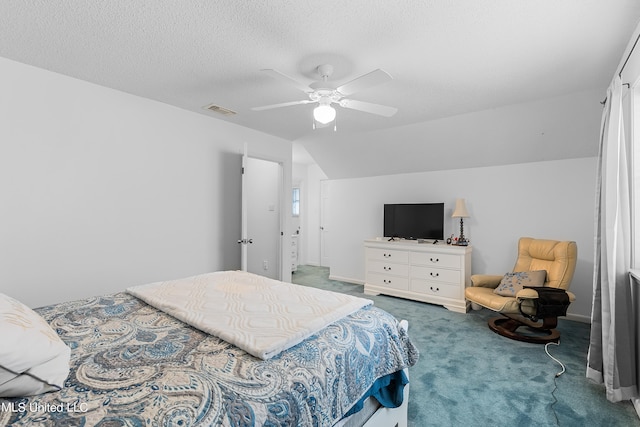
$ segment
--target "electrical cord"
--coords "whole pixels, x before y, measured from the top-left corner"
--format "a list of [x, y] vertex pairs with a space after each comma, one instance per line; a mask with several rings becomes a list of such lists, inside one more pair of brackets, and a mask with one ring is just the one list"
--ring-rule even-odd
[[551, 393], [554, 400], [551, 405], [551, 409], [554, 415], [556, 423], [559, 427], [559, 421], [554, 407], [558, 402], [557, 397], [554, 395], [557, 390], [557, 381], [556, 383], [557, 378], [561, 376], [566, 370], [564, 364], [557, 359], [549, 353], [548, 348], [549, 344], [559, 345], [559, 342], [549, 342], [545, 344], [545, 351], [548, 356], [556, 362], [562, 367], [561, 371], [555, 374], [553, 381], [554, 381], [554, 388]]
[[549, 344], [559, 345], [559, 343], [557, 342], [549, 342], [545, 344], [545, 351], [548, 356], [556, 362], [562, 367], [562, 371], [555, 374], [556, 378], [563, 374], [566, 370], [564, 364], [561, 362], [556, 358], [549, 353], [548, 348]]

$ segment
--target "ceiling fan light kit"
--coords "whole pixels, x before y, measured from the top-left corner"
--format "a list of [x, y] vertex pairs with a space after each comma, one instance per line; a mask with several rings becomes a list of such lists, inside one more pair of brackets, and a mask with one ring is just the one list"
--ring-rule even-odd
[[316, 70], [323, 80], [307, 86], [276, 70], [270, 69], [260, 70], [267, 73], [272, 77], [287, 83], [306, 93], [309, 99], [282, 103], [251, 108], [255, 111], [259, 111], [295, 105], [314, 103], [320, 104], [313, 111], [313, 119], [321, 124], [325, 125], [335, 120], [336, 116], [336, 110], [331, 104], [336, 104], [343, 108], [347, 108], [387, 117], [391, 117], [397, 112], [397, 108], [367, 102], [354, 100], [344, 97], [361, 90], [392, 80], [392, 76], [380, 69], [374, 70], [334, 89], [328, 87], [327, 81], [333, 72], [333, 67], [328, 64], [317, 66]]
[[336, 115], [336, 110], [328, 104], [321, 104], [315, 108], [313, 112], [314, 119], [318, 122], [322, 124], [327, 124], [331, 122], [335, 119]]

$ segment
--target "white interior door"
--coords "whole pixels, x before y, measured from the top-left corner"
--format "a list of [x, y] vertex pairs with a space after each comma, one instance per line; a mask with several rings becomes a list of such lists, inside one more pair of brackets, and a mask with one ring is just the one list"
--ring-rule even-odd
[[276, 279], [281, 279], [281, 225], [282, 221], [281, 206], [282, 167], [279, 163], [250, 157], [246, 153], [243, 157], [242, 190], [242, 229], [240, 242], [242, 247], [241, 254], [241, 266], [242, 270]]
[[321, 266], [328, 267], [330, 266], [330, 255], [328, 234], [330, 231], [330, 226], [328, 218], [329, 202], [329, 186], [327, 180], [321, 180], [320, 194], [321, 203], [320, 210], [320, 258]]
[[248, 185], [245, 175], [247, 164], [248, 155], [247, 154], [247, 147], [245, 143], [244, 152], [242, 158], [241, 199], [241, 238], [237, 241], [241, 246], [241, 271], [247, 271], [248, 257], [248, 246], [251, 242], [248, 237], [247, 220], [248, 207], [247, 203], [248, 197], [247, 185]]

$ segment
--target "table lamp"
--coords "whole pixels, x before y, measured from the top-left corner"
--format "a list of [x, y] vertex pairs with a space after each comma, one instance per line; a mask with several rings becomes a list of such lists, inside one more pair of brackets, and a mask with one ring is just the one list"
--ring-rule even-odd
[[453, 213], [451, 218], [460, 218], [460, 234], [456, 244], [462, 246], [467, 246], [469, 241], [464, 237], [463, 224], [463, 218], [468, 218], [469, 216], [465, 203], [465, 199], [456, 199], [456, 205]]

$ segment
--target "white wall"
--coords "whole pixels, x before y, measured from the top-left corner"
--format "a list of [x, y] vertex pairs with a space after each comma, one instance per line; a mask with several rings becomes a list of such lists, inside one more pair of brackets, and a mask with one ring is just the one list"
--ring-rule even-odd
[[591, 306], [593, 261], [594, 203], [596, 159], [589, 158], [520, 164], [503, 166], [383, 176], [330, 181], [330, 216], [331, 278], [358, 282], [364, 282], [364, 260], [363, 239], [382, 235], [383, 203], [418, 202], [445, 202], [445, 235], [459, 234], [459, 223], [450, 218], [456, 198], [465, 198], [471, 218], [465, 219], [465, 234], [473, 244], [472, 273], [503, 274], [513, 268], [517, 249], [517, 241], [520, 236], [576, 241], [578, 246], [578, 262], [571, 288], [578, 300], [570, 306], [569, 317], [589, 322]]
[[[247, 141], [251, 155], [282, 161], [285, 179], [284, 188], [291, 188], [291, 144], [287, 141], [208, 117], [15, 62], [0, 58], [0, 267], [0, 291], [35, 306], [123, 290], [128, 286], [221, 269], [239, 269], [240, 205], [240, 170], [242, 146]], [[290, 235], [290, 220], [287, 216], [285, 237]], [[283, 206], [291, 204], [288, 192], [283, 199]], [[282, 250], [290, 251], [288, 239]]]
[[556, 97], [504, 106], [390, 128], [359, 133], [337, 132], [328, 140], [313, 132], [299, 140], [331, 179], [341, 179], [439, 170], [462, 169], [474, 167], [485, 167], [560, 159], [595, 157], [598, 152], [598, 138], [602, 107], [599, 102], [605, 97], [601, 87]]

